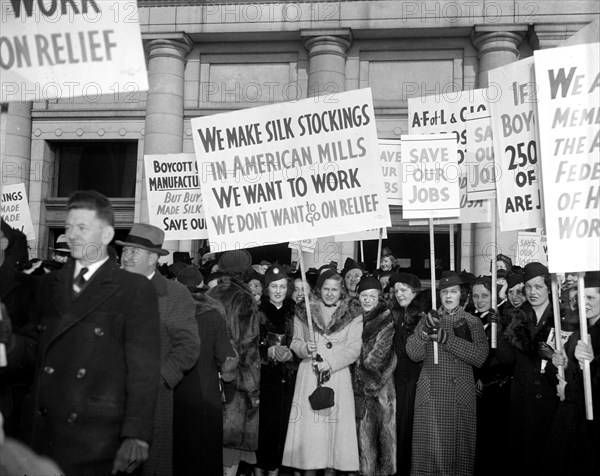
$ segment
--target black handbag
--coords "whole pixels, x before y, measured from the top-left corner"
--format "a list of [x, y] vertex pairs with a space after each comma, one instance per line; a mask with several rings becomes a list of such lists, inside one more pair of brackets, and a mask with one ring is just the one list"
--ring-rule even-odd
[[329, 408], [334, 406], [334, 390], [331, 388], [322, 386], [323, 382], [328, 380], [329, 372], [318, 372], [318, 380], [317, 387], [308, 398], [312, 409], [316, 411]]

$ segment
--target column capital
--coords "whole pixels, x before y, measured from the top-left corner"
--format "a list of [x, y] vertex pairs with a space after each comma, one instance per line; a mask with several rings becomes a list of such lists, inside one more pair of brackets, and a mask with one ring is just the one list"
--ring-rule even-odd
[[478, 57], [480, 58], [487, 53], [500, 51], [510, 53], [517, 57], [519, 53], [518, 48], [524, 39], [528, 31], [528, 25], [482, 25], [473, 27], [471, 35], [471, 40], [473, 44], [478, 51]]
[[300, 35], [309, 54], [309, 58], [321, 54], [335, 54], [341, 56], [346, 60], [346, 54], [352, 42], [352, 34], [350, 28], [340, 28], [338, 29], [301, 29]]
[[194, 41], [184, 32], [173, 32], [171, 33], [143, 33], [142, 38], [146, 55], [149, 60], [158, 57], [170, 57], [178, 59], [185, 62], [187, 56], [193, 47]]

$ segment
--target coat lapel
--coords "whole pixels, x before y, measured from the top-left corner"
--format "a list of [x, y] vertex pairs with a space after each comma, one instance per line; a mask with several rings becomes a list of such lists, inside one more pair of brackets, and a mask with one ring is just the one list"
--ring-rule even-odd
[[74, 325], [82, 320], [118, 290], [118, 285], [111, 280], [116, 264], [110, 259], [100, 267], [93, 276], [89, 283], [81, 293], [77, 299], [71, 300], [72, 284], [74, 264], [70, 266], [65, 266], [60, 272], [61, 276], [57, 276], [52, 301], [61, 316], [60, 322], [53, 339], [64, 333]]

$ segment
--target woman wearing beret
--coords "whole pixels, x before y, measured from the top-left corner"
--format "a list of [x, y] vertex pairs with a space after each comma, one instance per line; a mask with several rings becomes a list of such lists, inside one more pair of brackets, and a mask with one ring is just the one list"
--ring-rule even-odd
[[397, 453], [397, 476], [406, 476], [410, 475], [412, 448], [412, 441], [415, 397], [417, 384], [421, 370], [422, 362], [415, 362], [408, 357], [406, 350], [407, 339], [413, 332], [420, 318], [419, 313], [429, 311], [432, 306], [426, 292], [421, 292], [421, 282], [417, 276], [407, 273], [394, 273], [390, 278], [390, 286], [394, 296], [390, 303], [390, 307], [395, 323], [394, 346], [397, 362], [394, 374], [396, 397]]
[[[313, 295], [297, 306], [294, 322], [294, 334], [291, 349], [302, 360], [299, 367], [283, 457], [283, 465], [303, 470], [305, 476], [314, 476], [319, 469], [325, 469], [325, 475], [335, 474], [337, 470], [347, 472], [359, 471], [358, 447], [355, 420], [355, 407], [349, 366], [359, 357], [362, 341], [362, 309], [356, 299], [346, 300], [342, 277], [333, 269], [326, 269], [319, 275]], [[334, 390], [334, 407], [313, 411], [308, 398], [317, 387], [318, 370], [327, 380], [323, 385]], [[306, 310], [307, 303], [310, 307], [314, 336], [310, 335]]]
[[261, 367], [259, 421], [259, 437], [257, 455], [257, 462], [254, 472], [255, 476], [269, 475], [276, 476], [280, 468], [294, 389], [296, 372], [299, 363], [289, 348], [293, 335], [293, 323], [295, 303], [289, 296], [289, 279], [282, 266], [276, 263], [267, 269], [264, 277], [265, 291], [259, 306], [260, 324], [260, 343]]
[[542, 361], [552, 360], [553, 350], [546, 343], [553, 324], [553, 312], [550, 300], [551, 286], [550, 276], [547, 267], [537, 261], [525, 265], [523, 274], [525, 295], [527, 302], [514, 312], [502, 339], [498, 340], [496, 355], [501, 362], [506, 363], [514, 362], [514, 372], [511, 387], [508, 427], [509, 435], [509, 448], [516, 461], [520, 461], [520, 472], [524, 474], [538, 474], [546, 441], [558, 402], [556, 390], [542, 370]]
[[358, 299], [362, 308], [363, 316], [362, 348], [353, 375], [353, 383], [355, 399], [360, 468], [360, 475], [393, 475], [396, 471], [396, 431], [395, 392], [393, 374], [396, 363], [396, 356], [392, 345], [394, 337], [394, 322], [386, 301], [382, 298], [382, 288], [379, 280], [371, 276], [362, 278], [357, 287]]
[[[438, 313], [433, 311], [421, 318], [414, 332], [407, 340], [407, 354], [415, 361], [424, 361], [417, 387], [415, 406], [411, 475], [472, 475], [474, 470], [476, 443], [476, 401], [473, 368], [483, 364], [488, 354], [487, 340], [480, 320], [465, 312], [460, 305], [462, 279], [454, 272], [444, 272], [440, 279], [439, 288], [441, 307]], [[434, 363], [434, 342], [438, 343], [438, 364]]]

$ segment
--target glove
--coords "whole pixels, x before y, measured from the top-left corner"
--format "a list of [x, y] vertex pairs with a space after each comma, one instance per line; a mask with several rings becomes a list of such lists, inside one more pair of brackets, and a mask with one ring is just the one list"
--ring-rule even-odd
[[540, 342], [539, 344], [538, 351], [538, 355], [541, 359], [551, 361], [554, 354], [554, 350], [551, 346], [544, 342]]
[[488, 313], [488, 321], [490, 324], [493, 323], [498, 324], [499, 321], [497, 312], [493, 309], [490, 309]]
[[436, 337], [437, 338], [432, 340], [437, 340], [438, 343], [442, 345], [446, 343], [448, 339], [448, 334], [446, 330], [442, 328], [439, 328], [437, 332]]
[[316, 342], [310, 341], [308, 342], [306, 342], [306, 352], [309, 357], [313, 355], [317, 350], [317, 346]]
[[148, 459], [149, 449], [148, 443], [134, 438], [125, 438], [116, 454], [112, 470], [113, 475], [120, 471], [121, 472], [131, 473], [139, 466]]
[[292, 354], [287, 346], [272, 346], [269, 350], [273, 349], [273, 359], [278, 362], [286, 362], [292, 359]]
[[432, 309], [426, 316], [424, 324], [423, 329], [427, 334], [434, 334], [439, 327], [440, 322], [438, 312]]
[[483, 395], [484, 389], [482, 381], [479, 379], [478, 379], [475, 386], [476, 390], [476, 396], [478, 397], [482, 397]]

